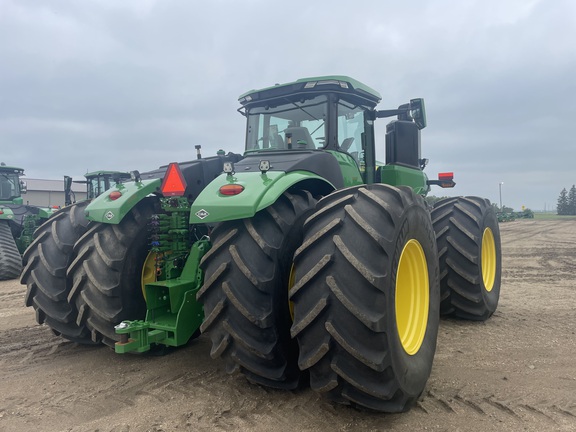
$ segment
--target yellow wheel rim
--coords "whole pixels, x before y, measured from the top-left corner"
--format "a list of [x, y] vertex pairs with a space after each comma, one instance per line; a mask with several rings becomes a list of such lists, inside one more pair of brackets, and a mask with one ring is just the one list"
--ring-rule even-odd
[[426, 257], [420, 244], [416, 239], [412, 239], [407, 242], [402, 251], [398, 265], [395, 294], [395, 302], [396, 322], [401, 343], [407, 354], [413, 355], [418, 352], [423, 342], [426, 333], [429, 309], [429, 281]]
[[141, 274], [141, 288], [144, 299], [146, 299], [145, 286], [148, 283], [156, 282], [156, 270], [155, 265], [157, 253], [153, 252], [149, 252], [144, 263]]
[[496, 276], [496, 250], [494, 236], [492, 231], [489, 227], [484, 230], [482, 241], [481, 265], [483, 281], [485, 289], [489, 292], [493, 289], [494, 283]]

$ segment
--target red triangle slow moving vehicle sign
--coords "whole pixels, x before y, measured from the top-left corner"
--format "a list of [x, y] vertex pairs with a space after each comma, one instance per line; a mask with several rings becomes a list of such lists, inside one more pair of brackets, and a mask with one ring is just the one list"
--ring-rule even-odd
[[179, 166], [178, 163], [170, 163], [168, 167], [161, 186], [161, 191], [164, 196], [183, 196], [187, 185]]

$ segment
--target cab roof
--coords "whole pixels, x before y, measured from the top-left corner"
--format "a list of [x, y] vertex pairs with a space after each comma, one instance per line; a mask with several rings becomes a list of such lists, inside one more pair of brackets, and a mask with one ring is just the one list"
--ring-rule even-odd
[[24, 169], [19, 167], [9, 166], [7, 166], [4, 162], [0, 163], [0, 172], [15, 173], [19, 175], [23, 175], [24, 173]]
[[290, 95], [328, 93], [333, 92], [341, 94], [346, 94], [352, 97], [359, 98], [363, 104], [375, 107], [381, 99], [380, 93], [359, 81], [347, 76], [341, 75], [330, 75], [314, 77], [302, 78], [292, 82], [272, 86], [261, 89], [253, 89], [239, 96], [239, 101], [243, 106], [248, 107], [251, 105], [259, 105], [266, 101], [285, 97]]

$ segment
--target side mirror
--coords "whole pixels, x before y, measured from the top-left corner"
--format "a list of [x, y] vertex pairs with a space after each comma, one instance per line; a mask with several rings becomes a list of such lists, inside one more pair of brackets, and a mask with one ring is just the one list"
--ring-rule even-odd
[[20, 191], [23, 195], [24, 194], [27, 192], [27, 185], [26, 181], [20, 180]]
[[418, 129], [422, 129], [426, 127], [426, 116], [424, 100], [425, 99], [419, 98], [410, 100], [410, 115], [416, 124]]

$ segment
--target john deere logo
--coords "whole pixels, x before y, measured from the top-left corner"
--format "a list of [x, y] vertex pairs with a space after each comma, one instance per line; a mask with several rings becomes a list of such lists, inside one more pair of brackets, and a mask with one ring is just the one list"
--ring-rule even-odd
[[114, 214], [110, 211], [109, 211], [105, 214], [105, 218], [108, 220], [110, 220], [114, 218]]
[[206, 210], [202, 209], [195, 213], [198, 218], [202, 219], [206, 218], [209, 214]]

